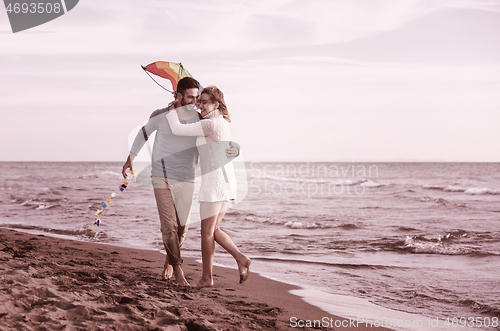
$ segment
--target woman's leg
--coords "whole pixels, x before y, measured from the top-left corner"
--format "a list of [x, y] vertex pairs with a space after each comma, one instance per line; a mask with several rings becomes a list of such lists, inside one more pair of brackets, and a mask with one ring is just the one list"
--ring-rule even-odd
[[215, 227], [221, 207], [221, 202], [204, 202], [200, 204], [201, 228], [201, 239], [202, 261], [202, 276], [197, 285], [195, 286], [198, 288], [205, 287], [213, 285], [212, 270], [213, 261], [215, 250], [215, 242], [214, 235]]
[[220, 227], [221, 222], [228, 208], [229, 202], [224, 202], [218, 215], [214, 230], [214, 238], [216, 242], [220, 245], [229, 253], [233, 256], [237, 263], [240, 275], [240, 283], [244, 282], [248, 278], [250, 262], [251, 262], [249, 258], [242, 254], [232, 240]]

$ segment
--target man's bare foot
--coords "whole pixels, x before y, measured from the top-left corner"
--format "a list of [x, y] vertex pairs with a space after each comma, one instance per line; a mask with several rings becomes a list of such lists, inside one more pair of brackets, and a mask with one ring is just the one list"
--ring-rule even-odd
[[167, 280], [173, 277], [173, 269], [172, 265], [168, 264], [165, 264], [164, 268], [162, 272], [162, 278], [163, 280]]
[[177, 284], [181, 286], [190, 286], [190, 285], [185, 278], [182, 270], [180, 266], [181, 265], [174, 265], [173, 268], [173, 274]]
[[195, 288], [199, 288], [210, 287], [214, 285], [213, 280], [212, 278], [208, 279], [201, 278], [198, 282]]
[[251, 261], [248, 257], [244, 256], [244, 259], [240, 262], [238, 262], [238, 266], [240, 277], [240, 284], [244, 282], [248, 279], [249, 275], [249, 267], [251, 263]]

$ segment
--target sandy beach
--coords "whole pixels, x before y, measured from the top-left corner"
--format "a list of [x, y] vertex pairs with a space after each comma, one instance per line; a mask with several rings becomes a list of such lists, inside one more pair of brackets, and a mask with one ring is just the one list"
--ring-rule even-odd
[[[158, 252], [126, 248], [103, 244], [96, 244], [18, 232], [1, 228], [0, 233], [0, 267], [2, 275], [0, 290], [0, 330], [235, 330], [294, 330], [298, 324], [289, 322], [301, 320], [341, 319], [306, 303], [300, 298], [287, 292], [297, 287], [274, 281], [253, 273], [246, 283], [239, 285], [237, 270], [215, 267], [215, 283], [213, 287], [200, 290], [177, 286], [172, 280], [162, 281], [160, 275], [165, 256]], [[201, 272], [201, 265], [192, 259], [185, 259], [183, 266], [187, 280], [194, 284]], [[359, 326], [359, 330], [367, 328]]]

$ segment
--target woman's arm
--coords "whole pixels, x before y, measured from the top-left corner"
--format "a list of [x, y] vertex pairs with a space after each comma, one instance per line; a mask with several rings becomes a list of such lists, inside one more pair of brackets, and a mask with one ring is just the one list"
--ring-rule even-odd
[[200, 122], [185, 124], [181, 124], [177, 114], [177, 110], [172, 110], [167, 113], [166, 117], [168, 121], [173, 134], [183, 136], [205, 136], [201, 120]]

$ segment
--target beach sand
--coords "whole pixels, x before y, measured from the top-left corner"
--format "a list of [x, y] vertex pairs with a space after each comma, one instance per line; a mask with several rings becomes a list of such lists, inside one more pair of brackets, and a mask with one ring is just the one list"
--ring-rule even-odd
[[[177, 286], [172, 280], [164, 281], [160, 277], [165, 256], [158, 252], [77, 241], [19, 232], [0, 228], [0, 330], [254, 330], [292, 330], [290, 319], [294, 317], [298, 320], [342, 319], [306, 303], [299, 297], [287, 292], [297, 287], [252, 274], [245, 284], [238, 284], [239, 278], [237, 269], [214, 267], [214, 287], [199, 289]], [[201, 274], [201, 265], [193, 259], [184, 259], [183, 268], [187, 280], [194, 285]], [[363, 325], [358, 328], [322, 328], [330, 330], [368, 329]]]

